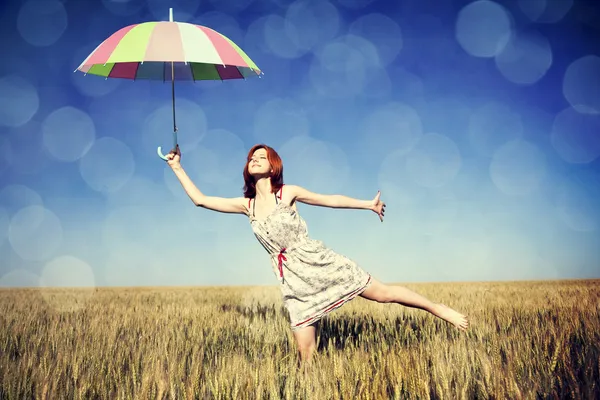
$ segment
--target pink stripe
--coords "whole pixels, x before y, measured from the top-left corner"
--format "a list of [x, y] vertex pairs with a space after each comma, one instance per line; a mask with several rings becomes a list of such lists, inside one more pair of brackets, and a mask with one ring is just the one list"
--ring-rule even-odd
[[135, 24], [123, 28], [116, 32], [107, 39], [104, 42], [99, 48], [94, 51], [94, 52], [85, 63], [85, 65], [98, 64], [105, 64], [123, 37], [132, 29], [139, 24]]
[[212, 29], [201, 26], [196, 26], [204, 32], [212, 43], [215, 49], [218, 53], [221, 59], [225, 65], [229, 65], [242, 66], [248, 67], [247, 63], [244, 60], [231, 45], [227, 40], [218, 33]]
[[161, 62], [165, 61], [178, 62], [182, 62], [186, 61], [185, 59], [181, 36], [177, 23], [169, 22], [157, 22], [151, 33], [144, 58], [144, 61], [157, 61]]
[[139, 62], [130, 62], [126, 63], [115, 63], [108, 76], [108, 77], [113, 78], [117, 78], [134, 79], [137, 71], [138, 66]]

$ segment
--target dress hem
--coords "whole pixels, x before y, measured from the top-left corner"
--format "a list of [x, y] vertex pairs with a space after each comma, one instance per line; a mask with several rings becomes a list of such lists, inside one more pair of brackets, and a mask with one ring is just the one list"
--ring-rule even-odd
[[309, 326], [309, 325], [313, 324], [321, 319], [331, 312], [339, 308], [362, 293], [363, 291], [367, 289], [372, 282], [371, 274], [368, 274], [368, 279], [366, 283], [358, 289], [353, 291], [341, 299], [332, 304], [328, 308], [321, 312], [303, 321], [296, 324], [291, 324], [292, 331]]

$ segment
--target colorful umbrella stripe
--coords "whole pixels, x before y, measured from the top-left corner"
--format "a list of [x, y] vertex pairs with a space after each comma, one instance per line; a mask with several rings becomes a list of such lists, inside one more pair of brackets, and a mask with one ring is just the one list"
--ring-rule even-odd
[[174, 62], [175, 80], [204, 80], [211, 79], [218, 80], [243, 78], [260, 75], [261, 72], [253, 61], [232, 41], [223, 35], [207, 27], [181, 22], [146, 22], [125, 27], [116, 32], [99, 45], [78, 68], [81, 72], [112, 78], [171, 80], [171, 62]]

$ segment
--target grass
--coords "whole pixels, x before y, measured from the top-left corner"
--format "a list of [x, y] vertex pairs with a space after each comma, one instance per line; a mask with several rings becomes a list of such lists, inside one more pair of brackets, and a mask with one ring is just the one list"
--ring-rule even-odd
[[320, 324], [318, 353], [310, 370], [297, 369], [297, 351], [277, 287], [191, 288], [4, 289], [0, 291], [0, 399], [138, 399], [477, 399], [600, 398], [600, 280], [580, 281], [411, 284], [404, 285], [470, 316], [471, 328], [466, 334], [422, 311], [391, 304], [380, 304], [357, 298], [325, 318]]

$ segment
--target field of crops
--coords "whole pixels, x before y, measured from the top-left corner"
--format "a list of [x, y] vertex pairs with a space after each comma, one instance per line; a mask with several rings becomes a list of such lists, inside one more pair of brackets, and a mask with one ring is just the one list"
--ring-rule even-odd
[[96, 399], [412, 399], [469, 399], [600, 398], [600, 280], [583, 281], [405, 284], [436, 302], [442, 302], [469, 316], [471, 327], [467, 334], [425, 312], [392, 304], [378, 304], [359, 297], [326, 317], [320, 324], [318, 351], [309, 369], [299, 369], [297, 351], [277, 287], [251, 287], [40, 289], [0, 289], [0, 399]]

